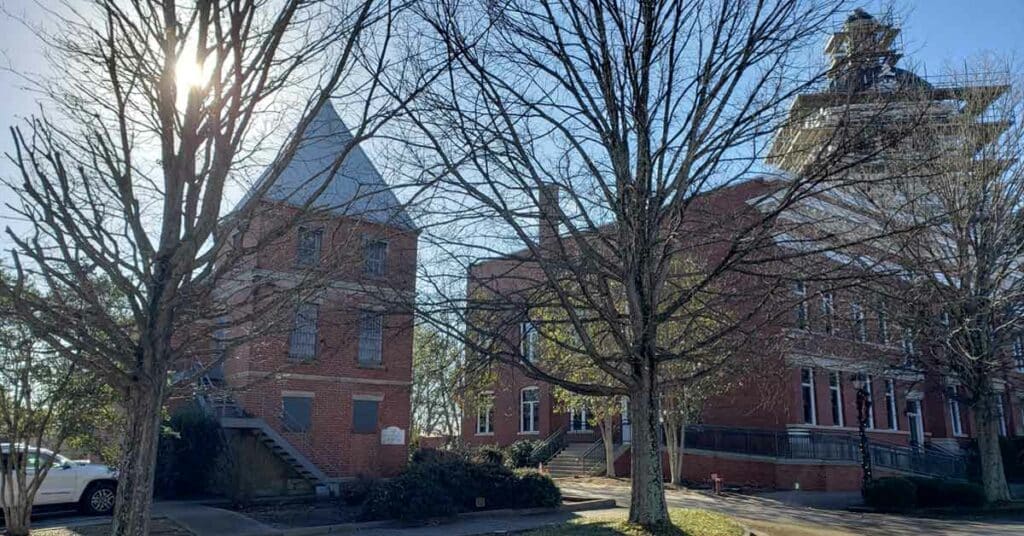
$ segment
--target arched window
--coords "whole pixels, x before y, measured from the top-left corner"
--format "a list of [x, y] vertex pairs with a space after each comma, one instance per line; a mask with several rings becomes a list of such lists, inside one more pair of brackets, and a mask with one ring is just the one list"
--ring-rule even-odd
[[540, 401], [539, 388], [535, 387], [526, 387], [521, 392], [521, 433], [539, 433], [539, 420], [540, 414], [539, 407]]

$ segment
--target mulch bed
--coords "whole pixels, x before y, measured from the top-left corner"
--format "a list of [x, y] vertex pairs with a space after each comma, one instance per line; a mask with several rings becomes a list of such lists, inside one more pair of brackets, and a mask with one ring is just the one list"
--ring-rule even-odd
[[353, 522], [358, 521], [358, 516], [362, 508], [358, 506], [345, 506], [337, 502], [324, 502], [322, 503], [306, 503], [275, 505], [255, 505], [236, 510], [241, 513], [260, 522], [276, 528], [286, 528], [309, 527]]

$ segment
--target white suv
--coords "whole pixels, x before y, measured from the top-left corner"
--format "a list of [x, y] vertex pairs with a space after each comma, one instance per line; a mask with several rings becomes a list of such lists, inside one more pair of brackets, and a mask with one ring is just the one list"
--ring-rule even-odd
[[[89, 513], [102, 515], [111, 513], [114, 507], [117, 483], [115, 471], [104, 465], [90, 463], [86, 461], [74, 461], [46, 449], [18, 447], [16, 451], [21, 453], [28, 452], [29, 476], [33, 472], [38, 458], [39, 467], [49, 463], [50, 468], [35, 497], [34, 506], [65, 504], [78, 504], [81, 509]], [[1, 443], [0, 448], [0, 467], [6, 466], [10, 455], [10, 443]]]

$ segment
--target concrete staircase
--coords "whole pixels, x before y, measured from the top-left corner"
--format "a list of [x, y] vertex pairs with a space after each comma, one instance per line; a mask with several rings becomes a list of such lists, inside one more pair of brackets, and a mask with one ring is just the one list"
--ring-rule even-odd
[[548, 462], [546, 467], [553, 478], [567, 478], [579, 476], [587, 476], [603, 474], [605, 465], [604, 458], [604, 448], [602, 444], [586, 443], [569, 443], [566, 447]]
[[209, 414], [218, 419], [221, 427], [225, 429], [248, 430], [255, 434], [258, 440], [279, 458], [287, 464], [299, 475], [310, 483], [315, 489], [330, 490], [333, 482], [327, 475], [275, 429], [263, 419], [250, 415], [225, 391], [217, 389], [209, 389], [197, 397], [201, 407]]

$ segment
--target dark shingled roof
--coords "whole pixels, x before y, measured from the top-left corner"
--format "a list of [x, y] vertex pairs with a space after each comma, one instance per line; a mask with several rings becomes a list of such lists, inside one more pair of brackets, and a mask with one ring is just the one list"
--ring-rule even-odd
[[[328, 101], [313, 119], [292, 160], [266, 192], [262, 199], [299, 206], [306, 204], [328, 180], [327, 186], [311, 204], [312, 208], [367, 221], [412, 230], [416, 228], [398, 200], [359, 145], [352, 149], [333, 176], [327, 177], [337, 158], [353, 141], [352, 134]], [[253, 190], [260, 188], [268, 178], [264, 173]], [[250, 201], [251, 189], [238, 205], [243, 206]]]

